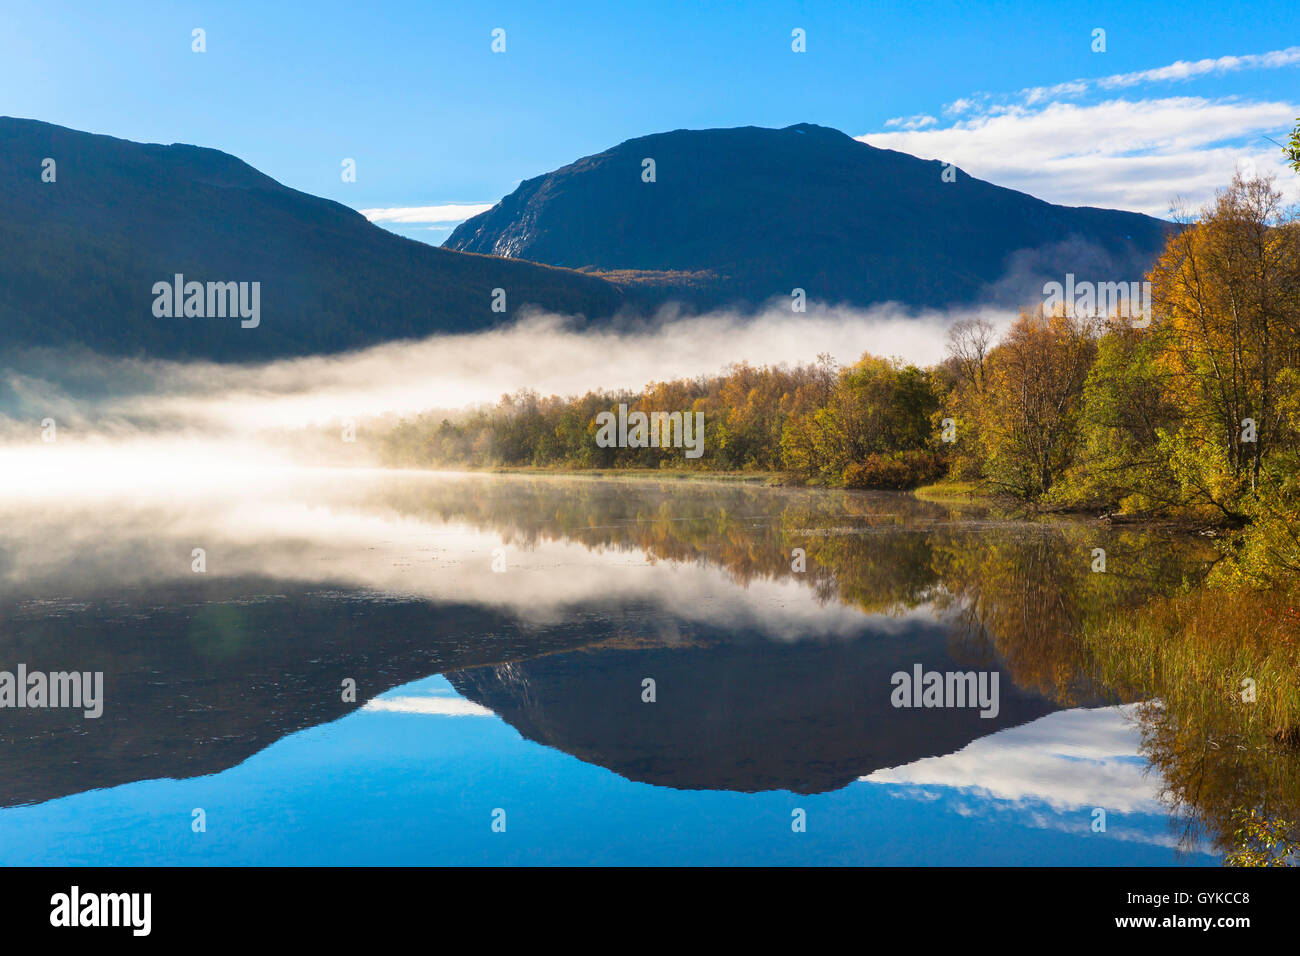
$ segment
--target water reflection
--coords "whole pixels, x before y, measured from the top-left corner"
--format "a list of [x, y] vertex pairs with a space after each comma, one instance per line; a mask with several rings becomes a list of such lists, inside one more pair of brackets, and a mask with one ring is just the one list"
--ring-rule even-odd
[[[1083, 637], [1090, 621], [1198, 579], [1211, 555], [1196, 541], [1079, 521], [1023, 521], [974, 506], [941, 505], [902, 495], [790, 490], [737, 484], [286, 470], [272, 481], [147, 499], [127, 494], [89, 504], [11, 499], [0, 505], [0, 667], [105, 672], [107, 709], [97, 722], [66, 711], [0, 710], [0, 806], [30, 804], [137, 780], [221, 773], [296, 732], [335, 720], [363, 706], [394, 714], [498, 715], [525, 737], [637, 782], [681, 790], [830, 792], [860, 780], [912, 789], [940, 786], [1059, 808], [1064, 797], [1125, 812], [1172, 814], [1183, 849], [1227, 845], [1229, 808], [1296, 801], [1295, 760], [1286, 754], [1203, 758], [1229, 727], [1189, 721], [1179, 706], [1103, 708], [1134, 700], [1122, 685], [1102, 679]], [[973, 709], [894, 709], [889, 675], [919, 663], [927, 670], [987, 670], [1000, 674], [1000, 713], [988, 720]], [[446, 673], [458, 696], [395, 700], [384, 693], [435, 673]], [[1032, 767], [1017, 759], [1047, 728], [1076, 747]], [[1115, 762], [1115, 721], [1122, 714], [1143, 754]], [[1094, 547], [1106, 547], [1110, 573], [1090, 572]], [[656, 680], [656, 702], [641, 700], [646, 677]], [[194, 548], [205, 551], [206, 572], [192, 571]], [[355, 702], [340, 693], [343, 680], [356, 681]], [[795, 570], [795, 548], [806, 551], [806, 570]]]
[[[999, 712], [991, 720], [970, 709], [896, 709], [890, 705], [890, 674], [921, 662], [927, 670], [960, 669], [947, 650], [945, 628], [938, 622], [913, 619], [902, 629], [886, 634], [866, 626], [852, 639], [779, 644], [734, 639], [731, 633], [700, 629], [690, 644], [667, 647], [602, 647], [491, 667], [454, 672], [448, 676], [457, 691], [505, 719], [524, 736], [608, 768], [631, 780], [678, 788], [749, 791], [777, 789], [809, 794], [837, 789], [877, 769], [959, 749], [976, 738], [1054, 710], [1052, 702], [1003, 680]], [[641, 690], [644, 678], [655, 680], [656, 701], [643, 702]]]

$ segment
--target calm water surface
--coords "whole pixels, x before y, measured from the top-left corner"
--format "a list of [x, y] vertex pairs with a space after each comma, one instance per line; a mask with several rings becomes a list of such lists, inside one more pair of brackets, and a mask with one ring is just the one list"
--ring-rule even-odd
[[[1028, 522], [896, 494], [796, 491], [735, 484], [341, 471], [286, 471], [265, 482], [172, 495], [115, 495], [72, 505], [61, 497], [0, 505], [0, 669], [104, 671], [105, 714], [95, 721], [70, 710], [0, 710], [0, 864], [766, 863], [1218, 865], [1222, 855], [1182, 782], [1183, 753], [1168, 744], [1165, 710], [1098, 681], [1079, 633], [1090, 613], [1122, 609], [1198, 574], [1208, 557], [1194, 542], [1078, 521]], [[891, 674], [922, 669], [997, 673], [999, 709], [893, 707]], [[1109, 573], [1091, 573], [1092, 548], [1107, 548]], [[806, 553], [806, 571], [792, 569], [794, 548]], [[194, 572], [194, 548], [204, 549], [206, 571]], [[194, 810], [203, 810], [207, 831], [193, 831]], [[645, 679], [654, 680], [655, 701], [642, 700]]]

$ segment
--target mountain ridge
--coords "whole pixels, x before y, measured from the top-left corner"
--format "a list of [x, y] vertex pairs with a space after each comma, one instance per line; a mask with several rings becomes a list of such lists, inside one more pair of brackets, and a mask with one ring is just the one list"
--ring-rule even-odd
[[[917, 307], [946, 307], [993, 299], [997, 304], [1024, 305], [1046, 279], [1070, 273], [1095, 280], [1140, 279], [1160, 249], [1170, 224], [1141, 214], [1089, 206], [1061, 206], [974, 178], [953, 166], [954, 182], [943, 181], [944, 163], [870, 146], [834, 129], [805, 123], [778, 129], [751, 126], [702, 130], [679, 130], [636, 137], [523, 182], [495, 206], [455, 228], [443, 248], [527, 259], [607, 275], [623, 273], [626, 284], [651, 273], [709, 272], [719, 277], [704, 290], [679, 287], [670, 292], [703, 309], [740, 301], [756, 304], [802, 287], [810, 300], [864, 306], [890, 301]], [[655, 159], [655, 181], [644, 183], [641, 174], [645, 159]]]
[[[0, 117], [0, 177], [10, 186], [0, 193], [0, 351], [77, 346], [107, 354], [239, 361], [333, 353], [389, 341], [489, 328], [512, 320], [526, 306], [591, 318], [610, 317], [624, 305], [621, 290], [597, 277], [544, 265], [444, 250], [385, 231], [348, 206], [287, 187], [229, 153], [189, 144], [145, 144], [31, 120]], [[178, 274], [202, 282], [261, 282], [261, 319], [256, 329], [224, 318], [161, 318], [153, 313], [153, 286]], [[506, 289], [505, 312], [493, 312], [493, 289]], [[52, 182], [41, 180], [46, 157], [55, 160]]]
[[[483, 330], [509, 322], [531, 307], [598, 325], [626, 312], [647, 315], [670, 301], [690, 310], [756, 307], [801, 287], [809, 301], [864, 306], [885, 302], [933, 309], [977, 303], [1031, 305], [1045, 278], [1139, 279], [1159, 249], [1169, 224], [1139, 214], [1088, 207], [1062, 207], [955, 172], [955, 183], [942, 182], [943, 163], [868, 146], [828, 127], [802, 123], [776, 131], [754, 126], [647, 134], [527, 180], [487, 211], [461, 224], [440, 248], [382, 230], [347, 205], [293, 189], [222, 150], [187, 144], [148, 144], [27, 119], [0, 119], [0, 263], [0, 354], [42, 347], [77, 347], [117, 356], [250, 361], [340, 352], [393, 341]], [[253, 328], [227, 318], [155, 314], [154, 287], [178, 274], [200, 283], [259, 283], [262, 315]], [[655, 158], [655, 182], [642, 182], [642, 158]], [[55, 160], [53, 181], [44, 181], [45, 159]]]

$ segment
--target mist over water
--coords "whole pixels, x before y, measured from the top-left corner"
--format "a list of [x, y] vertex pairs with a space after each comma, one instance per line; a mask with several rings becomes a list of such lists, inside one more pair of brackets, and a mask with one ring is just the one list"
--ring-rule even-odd
[[[320, 460], [320, 445], [296, 439], [292, 431], [380, 417], [463, 409], [524, 389], [569, 397], [594, 389], [639, 389], [653, 381], [717, 374], [732, 363], [769, 364], [813, 362], [824, 352], [843, 364], [857, 360], [865, 351], [927, 365], [942, 359], [945, 330], [955, 321], [979, 317], [1002, 329], [1015, 316], [997, 309], [915, 313], [891, 304], [863, 310], [812, 305], [803, 315], [778, 306], [751, 317], [728, 311], [687, 318], [664, 312], [657, 320], [604, 329], [580, 329], [564, 317], [540, 313], [493, 331], [393, 343], [345, 354], [239, 365], [115, 358], [75, 352], [30, 352], [0, 368], [0, 438], [5, 466], [0, 491], [22, 482], [42, 488], [81, 461], [100, 480], [111, 480], [121, 456], [128, 454], [150, 473], [235, 468]], [[42, 421], [54, 420], [58, 440], [41, 445]]]

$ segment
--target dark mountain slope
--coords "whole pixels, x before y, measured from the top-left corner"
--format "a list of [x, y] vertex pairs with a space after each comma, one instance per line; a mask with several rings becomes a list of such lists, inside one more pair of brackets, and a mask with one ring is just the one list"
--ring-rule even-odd
[[[672, 132], [637, 138], [524, 183], [490, 210], [458, 226], [443, 247], [601, 271], [695, 272], [694, 276], [615, 276], [622, 282], [673, 287], [674, 294], [703, 307], [740, 299], [755, 303], [804, 287], [810, 300], [863, 304], [891, 300], [918, 306], [945, 306], [986, 298], [1027, 304], [1041, 294], [1042, 281], [1069, 273], [1096, 281], [1138, 280], [1162, 245], [1167, 224], [1148, 216], [1106, 209], [1062, 207], [958, 173], [955, 182], [942, 182], [943, 164], [868, 146], [836, 130], [805, 124], [777, 130], [752, 127]], [[656, 182], [642, 182], [643, 159], [655, 159]]]
[[[595, 277], [533, 264], [462, 254], [429, 246], [386, 232], [346, 206], [289, 189], [228, 154], [194, 146], [141, 144], [28, 120], [0, 118], [0, 339], [0, 350], [37, 346], [86, 346], [104, 353], [223, 359], [249, 359], [328, 352], [438, 332], [469, 331], [510, 319], [525, 304], [591, 317], [612, 315], [623, 301], [618, 288]], [[238, 318], [155, 318], [153, 283], [171, 280], [176, 272], [188, 280], [261, 282], [260, 326], [244, 330]], [[492, 289], [505, 288], [507, 313], [491, 312]], [[56, 160], [56, 181], [42, 182], [42, 160]]]
[[[920, 661], [935, 669], [961, 669], [945, 652], [948, 636], [941, 626], [924, 623], [902, 635], [862, 634], [859, 639], [784, 645], [700, 627], [693, 636], [702, 642], [694, 646], [629, 649], [595, 647], [446, 674], [458, 693], [492, 710], [527, 738], [608, 768], [630, 780], [675, 788], [740, 791], [785, 790], [805, 794], [833, 791], [877, 770], [958, 751], [974, 740], [1060, 709], [1038, 694], [1018, 688], [1005, 672], [1000, 677], [1000, 713], [989, 719], [965, 708], [899, 709], [890, 703], [891, 675]], [[654, 675], [660, 693], [652, 708], [625, 688], [639, 688], [647, 675]]]

